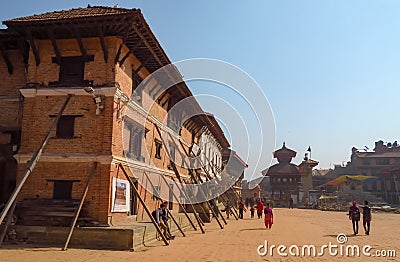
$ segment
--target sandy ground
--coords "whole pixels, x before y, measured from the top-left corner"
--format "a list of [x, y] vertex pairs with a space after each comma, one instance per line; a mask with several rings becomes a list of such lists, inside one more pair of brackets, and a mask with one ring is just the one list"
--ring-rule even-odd
[[[249, 212], [245, 213], [245, 219], [236, 222], [232, 217], [223, 230], [219, 229], [217, 222], [206, 225], [206, 234], [191, 230], [187, 230], [187, 236], [183, 237], [177, 234], [176, 239], [171, 242], [170, 246], [163, 246], [161, 242], [155, 242], [135, 252], [123, 251], [86, 250], [72, 249], [65, 251], [54, 248], [32, 248], [18, 249], [13, 245], [0, 250], [0, 261], [100, 261], [153, 261], [157, 260], [164, 261], [281, 261], [314, 260], [331, 261], [336, 260], [355, 261], [376, 260], [376, 250], [395, 250], [397, 257], [393, 258], [379, 258], [380, 261], [400, 261], [400, 215], [383, 213], [373, 213], [373, 218], [370, 235], [366, 236], [361, 224], [359, 235], [353, 237], [351, 223], [345, 213], [327, 212], [315, 210], [287, 209], [274, 209], [275, 215], [275, 222], [271, 231], [265, 228], [262, 220], [250, 219]], [[291, 245], [298, 245], [300, 256], [303, 245], [315, 245], [319, 254], [322, 245], [329, 245], [330, 241], [334, 245], [343, 246], [343, 255], [331, 256], [327, 247], [323, 256], [314, 258], [307, 256], [307, 249], [305, 249], [305, 257], [295, 257], [288, 252]], [[272, 256], [269, 252], [264, 256], [258, 255], [257, 247], [264, 244], [267, 239], [269, 250], [272, 245], [285, 245], [287, 249], [281, 252], [287, 253], [287, 257], [280, 256], [274, 247]], [[360, 249], [360, 257], [345, 257], [347, 245], [358, 245]], [[337, 236], [340, 232], [347, 235], [347, 243], [340, 245], [337, 241]], [[368, 258], [362, 254], [363, 245], [369, 245], [373, 248], [369, 252], [372, 256]], [[296, 247], [292, 247], [292, 253], [296, 253]], [[340, 247], [332, 249], [332, 253], [336, 250], [340, 251]], [[263, 247], [260, 251], [264, 251]]]

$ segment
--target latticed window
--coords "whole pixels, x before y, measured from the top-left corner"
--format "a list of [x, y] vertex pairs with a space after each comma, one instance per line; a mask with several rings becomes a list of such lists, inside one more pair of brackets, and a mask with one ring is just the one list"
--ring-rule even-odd
[[142, 148], [142, 141], [145, 135], [145, 131], [142, 127], [137, 124], [133, 122], [125, 120], [125, 126], [124, 124], [125, 131], [125, 135], [129, 136], [128, 137], [128, 147], [126, 151], [125, 152], [125, 156], [140, 161], [144, 161], [144, 156], [143, 158], [141, 154]]

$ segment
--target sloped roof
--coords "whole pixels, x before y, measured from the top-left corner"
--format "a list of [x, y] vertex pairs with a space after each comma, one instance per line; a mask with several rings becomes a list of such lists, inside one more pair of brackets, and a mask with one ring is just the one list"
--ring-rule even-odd
[[279, 149], [274, 152], [274, 158], [289, 157], [295, 157], [296, 155], [296, 151], [290, 149], [286, 147], [285, 143], [284, 141], [282, 148]]
[[266, 172], [266, 176], [285, 175], [300, 175], [297, 165], [290, 163], [278, 163], [268, 168], [268, 171]]
[[3, 23], [7, 25], [15, 23], [29, 22], [42, 21], [67, 20], [71, 19], [84, 18], [104, 16], [109, 16], [125, 14], [133, 14], [136, 12], [140, 11], [140, 9], [134, 9], [118, 8], [103, 6], [89, 6], [86, 8], [76, 8], [68, 10], [55, 11], [42, 14], [37, 14], [3, 21]]
[[50, 39], [49, 32], [51, 30], [55, 39], [76, 38], [77, 30], [82, 38], [89, 37], [99, 37], [101, 34], [105, 36], [116, 36], [122, 38], [124, 43], [137, 58], [142, 62], [147, 61], [146, 68], [152, 73], [161, 67], [171, 63], [143, 16], [140, 9], [133, 9], [117, 8], [102, 6], [89, 6], [86, 8], [78, 8], [67, 10], [57, 11], [11, 19], [3, 22], [9, 29], [23, 36], [31, 34], [34, 39]]

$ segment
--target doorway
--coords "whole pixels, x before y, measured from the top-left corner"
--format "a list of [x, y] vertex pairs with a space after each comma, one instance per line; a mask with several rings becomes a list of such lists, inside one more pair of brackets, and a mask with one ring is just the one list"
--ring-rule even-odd
[[[131, 187], [130, 193], [131, 191], [130, 202], [130, 214], [133, 215], [137, 215], [138, 211], [138, 204], [137, 195], [135, 193], [135, 189], [134, 191]], [[138, 189], [138, 182], [136, 178], [132, 177], [130, 177], [136, 189]]]

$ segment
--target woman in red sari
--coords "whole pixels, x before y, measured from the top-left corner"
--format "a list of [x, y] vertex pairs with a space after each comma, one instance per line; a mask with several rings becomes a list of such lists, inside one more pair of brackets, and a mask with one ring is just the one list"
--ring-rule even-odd
[[265, 225], [267, 229], [271, 229], [273, 222], [273, 212], [269, 205], [269, 203], [267, 203], [265, 209], [264, 207], [265, 221]]

